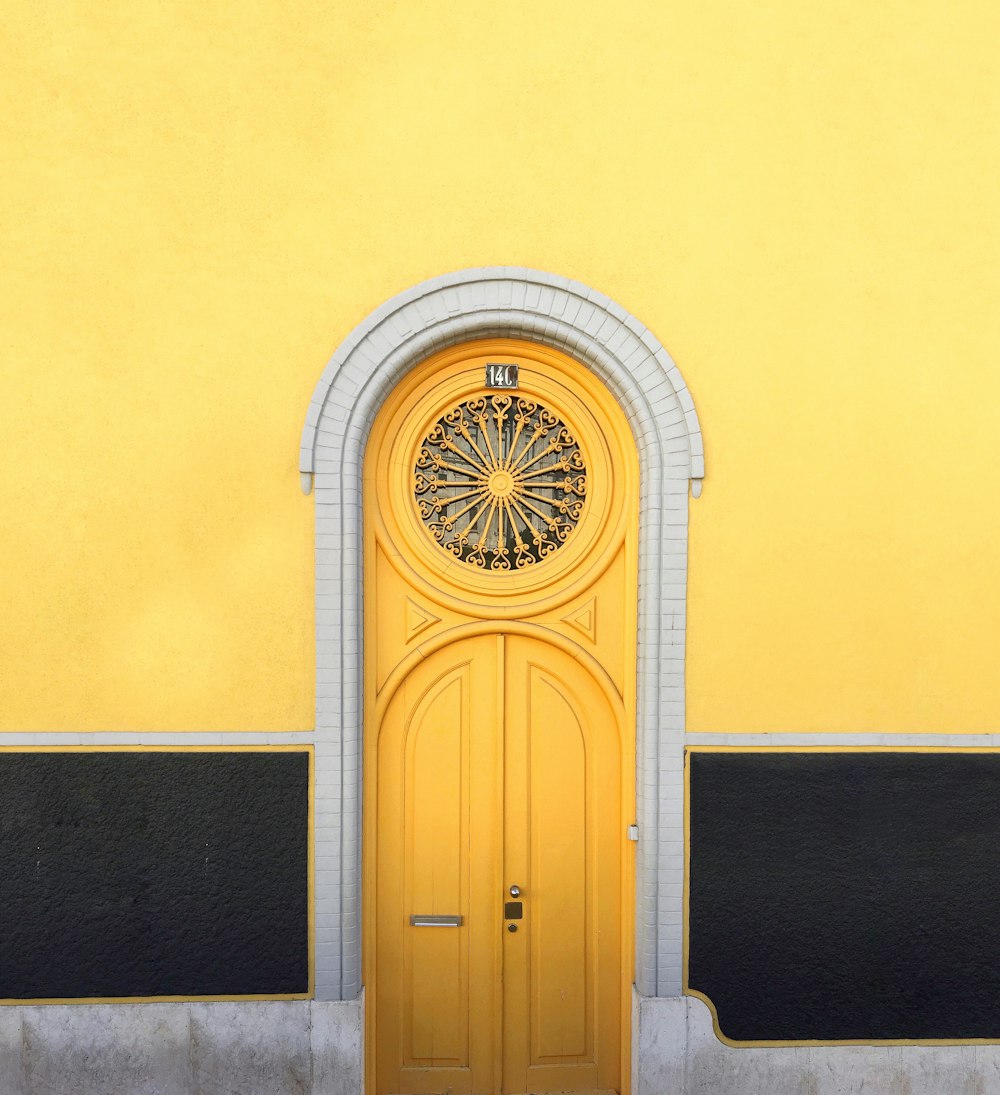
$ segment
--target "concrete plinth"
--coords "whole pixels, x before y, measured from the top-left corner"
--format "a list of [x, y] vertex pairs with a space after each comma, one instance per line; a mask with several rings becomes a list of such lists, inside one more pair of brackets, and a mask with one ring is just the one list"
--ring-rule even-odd
[[0, 1008], [0, 1094], [7, 1095], [363, 1095], [363, 998], [351, 1002], [333, 1003], [315, 1001], [11, 1006]]
[[633, 1004], [638, 1027], [634, 1032], [633, 1095], [1000, 1095], [1000, 1045], [935, 1046], [901, 1045], [880, 1046], [814, 1046], [759, 1048], [731, 1048], [715, 1036], [710, 1010], [698, 998], [645, 998], [637, 995]]
[[[0, 1007], [0, 1095], [364, 1095], [364, 1000], [344, 1003], [305, 1001]], [[1000, 1095], [1000, 1045], [932, 1046], [815, 1046], [737, 1049], [725, 1045], [716, 1038], [709, 1009], [695, 998], [648, 998], [633, 996], [633, 1095]]]

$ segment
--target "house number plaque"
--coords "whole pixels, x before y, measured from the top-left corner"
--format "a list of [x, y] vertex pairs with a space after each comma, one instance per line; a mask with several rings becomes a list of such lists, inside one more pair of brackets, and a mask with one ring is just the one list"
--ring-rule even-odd
[[489, 389], [518, 389], [518, 365], [511, 363], [491, 363], [486, 364], [485, 386]]

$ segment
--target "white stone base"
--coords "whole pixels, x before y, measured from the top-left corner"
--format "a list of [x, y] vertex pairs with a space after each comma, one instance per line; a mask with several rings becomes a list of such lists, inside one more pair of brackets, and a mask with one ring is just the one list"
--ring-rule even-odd
[[[0, 1007], [0, 1095], [364, 1095], [364, 1005], [363, 998], [342, 1004], [310, 1001]], [[696, 998], [650, 998], [633, 995], [633, 1095], [1000, 1095], [1000, 1045], [799, 1047], [733, 1049], [716, 1039], [709, 1009]]]
[[714, 1033], [710, 1010], [697, 998], [635, 998], [633, 1014], [639, 1018], [634, 1032], [633, 1095], [1000, 1095], [1000, 1045], [928, 1046], [827, 1046], [763, 1048], [730, 1048], [719, 1041]]
[[332, 1003], [318, 1001], [0, 1006], [0, 1093], [6, 1095], [287, 1095], [362, 1095], [364, 1072], [363, 1033], [364, 1000]]

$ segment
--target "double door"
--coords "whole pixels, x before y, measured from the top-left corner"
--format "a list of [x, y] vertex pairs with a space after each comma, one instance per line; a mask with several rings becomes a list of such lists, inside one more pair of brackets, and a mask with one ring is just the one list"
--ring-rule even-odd
[[623, 960], [621, 910], [623, 848], [620, 719], [603, 689], [583, 665], [559, 646], [525, 634], [481, 634], [446, 646], [419, 663], [399, 686], [379, 718], [375, 775], [368, 785], [375, 790], [375, 933], [369, 1003], [374, 1011], [376, 1093], [608, 1092], [621, 1090]]

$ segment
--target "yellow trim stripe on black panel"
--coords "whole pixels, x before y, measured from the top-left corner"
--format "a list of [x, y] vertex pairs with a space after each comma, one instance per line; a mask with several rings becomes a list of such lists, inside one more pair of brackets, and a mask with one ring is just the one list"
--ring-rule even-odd
[[314, 844], [315, 822], [315, 751], [313, 745], [168, 746], [124, 745], [24, 746], [0, 746], [0, 753], [167, 752], [255, 752], [302, 752], [308, 754], [309, 762], [308, 788], [308, 835], [307, 839], [308, 873], [307, 889], [308, 911], [308, 953], [309, 983], [307, 992], [291, 994], [109, 997], [61, 998], [0, 998], [0, 1006], [67, 1005], [149, 1003], [270, 1001], [305, 1000], [313, 998], [315, 991], [315, 912], [314, 873], [315, 849]]
[[682, 990], [684, 994], [701, 1000], [710, 1010], [715, 1034], [722, 1043], [733, 1048], [769, 1048], [807, 1046], [926, 1046], [997, 1045], [996, 1039], [979, 1038], [969, 1039], [886, 1039], [741, 1041], [728, 1038], [721, 1030], [716, 1007], [708, 996], [689, 986], [690, 872], [690, 767], [687, 754], [698, 752], [731, 753], [934, 753], [998, 753], [1000, 747], [922, 746], [828, 746], [818, 745], [781, 747], [688, 745], [685, 749], [684, 776], [684, 848]]

